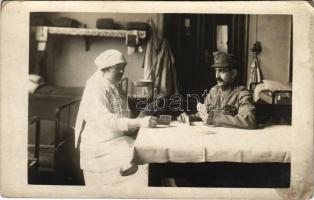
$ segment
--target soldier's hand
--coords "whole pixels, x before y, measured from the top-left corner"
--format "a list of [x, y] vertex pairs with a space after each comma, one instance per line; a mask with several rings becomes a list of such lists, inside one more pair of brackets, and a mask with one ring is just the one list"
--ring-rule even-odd
[[142, 118], [140, 122], [141, 127], [156, 127], [156, 126], [158, 122], [157, 123], [157, 118], [152, 116], [149, 116]]
[[201, 112], [205, 112], [206, 111], [205, 106], [204, 104], [200, 103], [198, 103], [196, 107], [197, 111], [199, 112], [203, 111]]
[[213, 122], [214, 113], [212, 112], [207, 113], [205, 110], [205, 112], [203, 111], [199, 111], [200, 118], [206, 123], [210, 125], [214, 123]]

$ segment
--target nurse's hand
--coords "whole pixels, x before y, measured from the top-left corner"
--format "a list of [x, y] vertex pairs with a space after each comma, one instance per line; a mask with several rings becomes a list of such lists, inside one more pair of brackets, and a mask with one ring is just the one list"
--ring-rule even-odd
[[156, 126], [158, 122], [157, 123], [157, 118], [152, 116], [149, 116], [142, 118], [140, 122], [141, 127], [156, 127]]
[[177, 121], [184, 123], [186, 123], [190, 121], [189, 118], [189, 117], [185, 112], [183, 113], [177, 117]]

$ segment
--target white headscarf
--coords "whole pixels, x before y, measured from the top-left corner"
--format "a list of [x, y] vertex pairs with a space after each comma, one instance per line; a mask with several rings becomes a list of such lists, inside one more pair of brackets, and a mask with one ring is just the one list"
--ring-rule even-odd
[[103, 52], [98, 56], [96, 57], [95, 61], [96, 67], [97, 65], [97, 70], [99, 71], [106, 68], [111, 67], [117, 64], [124, 63], [126, 64], [127, 63], [125, 58], [123, 54], [119, 51], [117, 50], [111, 49]]

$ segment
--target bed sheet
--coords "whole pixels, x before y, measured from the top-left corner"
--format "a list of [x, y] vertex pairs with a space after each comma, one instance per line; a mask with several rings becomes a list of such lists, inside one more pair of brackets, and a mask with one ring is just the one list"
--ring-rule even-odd
[[84, 89], [84, 87], [63, 87], [47, 85], [41, 85], [36, 89], [34, 94], [39, 95], [56, 96], [65, 96], [74, 97], [78, 97], [82, 96]]

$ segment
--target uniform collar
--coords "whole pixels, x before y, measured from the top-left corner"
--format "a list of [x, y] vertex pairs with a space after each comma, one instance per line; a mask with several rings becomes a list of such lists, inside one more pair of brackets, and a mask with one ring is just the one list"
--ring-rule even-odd
[[226, 92], [233, 90], [235, 86], [233, 85], [235, 84], [230, 84], [232, 85], [225, 86], [221, 87], [223, 86], [218, 86], [221, 91]]

